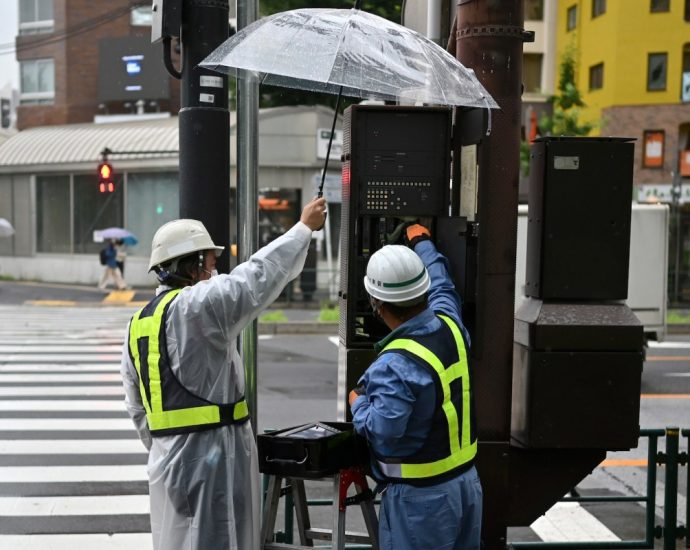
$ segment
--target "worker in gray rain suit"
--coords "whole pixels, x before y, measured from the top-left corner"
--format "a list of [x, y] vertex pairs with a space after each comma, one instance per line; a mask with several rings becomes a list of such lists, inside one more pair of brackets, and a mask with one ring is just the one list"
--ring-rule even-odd
[[246, 401], [243, 365], [236, 347], [236, 339], [242, 329], [276, 299], [287, 283], [302, 271], [313, 231], [321, 227], [325, 219], [325, 199], [315, 199], [305, 206], [299, 222], [286, 233], [261, 249], [229, 274], [215, 275], [216, 258], [224, 248], [215, 245], [202, 223], [195, 220], [176, 220], [163, 225], [154, 235], [149, 269], [155, 271], [161, 283], [153, 300], [134, 315], [128, 326], [121, 367], [127, 407], [142, 441], [149, 451], [148, 467], [153, 541], [155, 550], [253, 550], [259, 548], [260, 491], [257, 453]]

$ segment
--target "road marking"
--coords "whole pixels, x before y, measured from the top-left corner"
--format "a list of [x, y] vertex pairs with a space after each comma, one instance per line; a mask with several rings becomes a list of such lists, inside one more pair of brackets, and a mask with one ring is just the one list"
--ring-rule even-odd
[[651, 341], [647, 343], [649, 348], [670, 349], [677, 349], [690, 348], [690, 342], [661, 342]]
[[118, 400], [0, 400], [0, 411], [53, 411], [57, 412], [62, 411], [126, 411], [124, 401]]
[[0, 440], [0, 454], [4, 455], [9, 454], [44, 454], [48, 453], [53, 454], [126, 454], [147, 453], [143, 443], [137, 439], [124, 439], [120, 440], [110, 439], [92, 440]]
[[43, 467], [0, 467], [0, 482], [7, 483], [45, 483], [68, 482], [104, 482], [127, 481], [148, 481], [147, 465], [117, 465], [94, 466], [53, 466]]
[[122, 356], [121, 354], [90, 354], [86, 355], [76, 354], [68, 354], [60, 355], [58, 361], [55, 355], [51, 354], [38, 354], [27, 353], [25, 354], [0, 354], [0, 363], [9, 363], [20, 364], [25, 363], [36, 364], [40, 363], [55, 364], [56, 362], [76, 364], [85, 363], [92, 363], [95, 361], [100, 361], [104, 363], [119, 364]]
[[37, 516], [118, 515], [126, 511], [127, 514], [150, 514], [149, 495], [108, 495], [104, 496], [45, 497], [0, 497], [0, 516]]
[[332, 343], [337, 347], [339, 346], [339, 337], [337, 336], [330, 336], [329, 335], [328, 340]]
[[114, 373], [98, 373], [94, 374], [70, 373], [46, 374], [36, 373], [23, 373], [19, 374], [9, 373], [0, 373], [0, 384], [16, 382], [32, 383], [43, 382], [65, 382], [69, 383], [84, 382], [121, 382], [122, 378], [118, 371]]
[[690, 373], [668, 373], [663, 375], [666, 377], [690, 377]]
[[103, 300], [104, 303], [124, 303], [131, 302], [135, 295], [135, 291], [127, 290], [119, 290], [117, 291], [111, 291]]
[[543, 516], [538, 519], [530, 526], [544, 542], [619, 541], [618, 537], [576, 502], [560, 502], [555, 505]]
[[45, 396], [53, 396], [57, 395], [68, 396], [105, 395], [120, 395], [124, 397], [124, 390], [122, 386], [35, 386], [31, 387], [0, 387], [0, 396], [32, 396], [36, 395]]
[[38, 372], [42, 373], [57, 372], [77, 372], [81, 373], [98, 372], [120, 372], [119, 365], [108, 364], [72, 365], [46, 365], [24, 364], [17, 365], [9, 364], [5, 365], [0, 365], [0, 373], [21, 373]]
[[676, 361], [690, 361], [690, 356], [647, 356], [646, 359], [647, 362], [655, 362]]
[[598, 466], [603, 467], [647, 467], [648, 463], [647, 459], [606, 459]]
[[123, 430], [135, 430], [134, 425], [130, 418], [114, 419], [107, 418], [65, 419], [44, 419], [40, 418], [20, 419], [9, 419], [5, 418], [0, 420], [0, 430], [5, 431], [29, 430], [42, 431], [61, 431], [65, 430], [74, 431], [94, 431]]
[[42, 353], [51, 353], [56, 355], [58, 360], [62, 354], [69, 353], [89, 354], [96, 353], [100, 354], [105, 353], [122, 353], [122, 344], [102, 345], [83, 345], [81, 346], [70, 343], [65, 345], [0, 345], [0, 353], [5, 354], [10, 354], [35, 353], [38, 346]]
[[133, 549], [142, 550], [152, 550], [153, 546], [151, 533], [143, 534], [133, 534], [99, 534], [77, 535], [0, 535], [0, 548], [16, 550], [73, 550], [77, 548], [81, 550], [129, 550]]
[[690, 399], [690, 394], [641, 394], [641, 398], [646, 399]]
[[262, 335], [258, 335], [258, 339], [261, 340], [268, 340], [273, 338], [273, 335], [269, 334], [260, 334]]

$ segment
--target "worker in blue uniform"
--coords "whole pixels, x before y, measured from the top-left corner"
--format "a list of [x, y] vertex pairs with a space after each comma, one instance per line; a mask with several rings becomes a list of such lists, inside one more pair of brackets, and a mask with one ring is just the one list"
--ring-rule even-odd
[[406, 245], [386, 245], [370, 257], [364, 282], [373, 311], [391, 329], [391, 333], [375, 346], [379, 354], [348, 396], [355, 429], [368, 440], [372, 456], [372, 472], [382, 488], [379, 527], [380, 549], [385, 550], [470, 550], [479, 548], [482, 510], [482, 488], [474, 463], [477, 443], [468, 352], [469, 338], [462, 321], [460, 299], [449, 276], [446, 258], [437, 251], [426, 228], [416, 223], [406, 229]]

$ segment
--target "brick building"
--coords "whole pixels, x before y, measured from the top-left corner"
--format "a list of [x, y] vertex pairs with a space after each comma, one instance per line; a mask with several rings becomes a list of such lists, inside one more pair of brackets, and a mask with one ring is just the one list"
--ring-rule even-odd
[[[38, 126], [92, 122], [97, 115], [157, 112], [177, 113], [179, 109], [179, 81], [168, 77], [162, 65], [162, 45], [150, 45], [151, 4], [137, 0], [110, 0], [103, 2], [88, 0], [14, 0], [19, 2], [19, 34], [16, 39], [17, 59], [20, 65], [20, 93], [16, 127], [20, 130]], [[173, 53], [175, 65], [180, 57]]]

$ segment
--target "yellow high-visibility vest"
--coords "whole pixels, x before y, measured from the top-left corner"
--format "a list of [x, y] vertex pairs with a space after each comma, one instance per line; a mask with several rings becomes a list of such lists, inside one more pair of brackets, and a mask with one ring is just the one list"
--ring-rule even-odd
[[[434, 417], [445, 418], [446, 428], [443, 433], [435, 433], [436, 444], [432, 432], [439, 426], [432, 426], [432, 431], [424, 447], [413, 456], [401, 458], [376, 457], [378, 466], [383, 474], [391, 480], [408, 481], [431, 481], [435, 478], [449, 475], [456, 471], [461, 471], [471, 464], [477, 453], [477, 439], [474, 433], [470, 378], [466, 346], [459, 328], [453, 320], [443, 315], [438, 315], [452, 335], [456, 347], [457, 359], [445, 365], [434, 349], [447, 345], [448, 339], [443, 330], [430, 338], [418, 337], [399, 338], [393, 340], [384, 347], [381, 353], [392, 351], [402, 352], [414, 359], [434, 377], [438, 389], [440, 384], [442, 398], [438, 404]], [[459, 384], [462, 390], [459, 407], [457, 395], [453, 404], [453, 393], [450, 388]], [[444, 445], [436, 445], [441, 439]], [[426, 347], [421, 341], [426, 340]], [[446, 451], [436, 450], [442, 448]]]
[[129, 354], [139, 378], [139, 388], [150, 432], [153, 437], [178, 434], [211, 429], [231, 424], [246, 422], [249, 418], [248, 404], [244, 398], [235, 403], [225, 404], [216, 404], [194, 394], [182, 385], [172, 372], [166, 346], [165, 321], [168, 308], [181, 289], [175, 289], [160, 294], [151, 302], [136, 313], [131, 320], [129, 332]]

